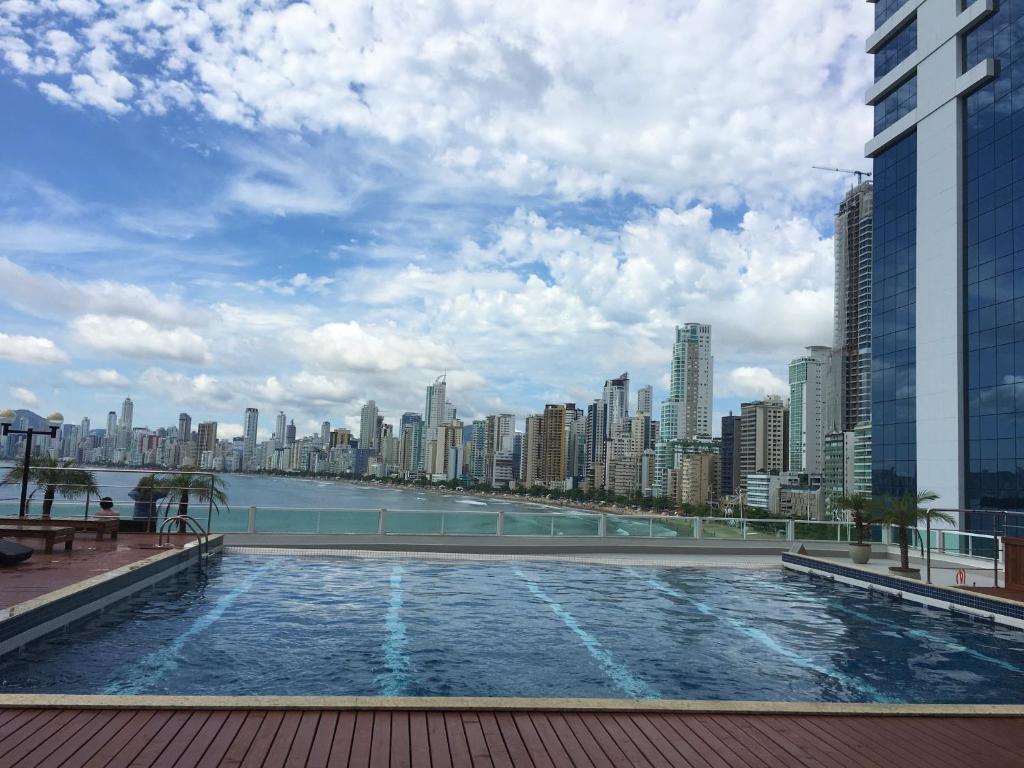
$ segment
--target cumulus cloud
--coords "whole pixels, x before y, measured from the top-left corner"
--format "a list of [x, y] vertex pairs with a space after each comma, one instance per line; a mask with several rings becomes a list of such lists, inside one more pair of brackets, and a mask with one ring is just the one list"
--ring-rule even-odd
[[69, 356], [57, 346], [55, 342], [48, 338], [33, 336], [12, 335], [0, 332], [0, 358], [31, 364], [36, 363], [69, 363]]
[[190, 329], [183, 327], [158, 328], [143, 320], [129, 317], [88, 314], [72, 320], [71, 328], [76, 340], [92, 348], [128, 357], [147, 358], [161, 358], [193, 363], [206, 363], [212, 359], [206, 340]]
[[324, 293], [326, 289], [335, 283], [335, 279], [327, 276], [312, 277], [303, 272], [298, 273], [287, 279], [263, 280], [258, 280], [252, 283], [239, 283], [238, 287], [244, 288], [251, 287], [268, 290], [283, 296], [293, 296], [302, 291], [313, 293]]
[[39, 405], [39, 398], [34, 392], [24, 387], [16, 386], [9, 387], [9, 395], [19, 404], [31, 408]]
[[114, 369], [94, 369], [90, 370], [69, 370], [64, 372], [64, 376], [71, 381], [81, 386], [98, 387], [111, 387], [124, 388], [130, 385], [129, 380]]
[[203, 373], [192, 376], [158, 367], [151, 367], [144, 370], [139, 377], [139, 384], [151, 394], [168, 401], [194, 407], [201, 406], [210, 409], [223, 409], [231, 406], [234, 401], [234, 394], [231, 388], [223, 384], [218, 377]]
[[735, 397], [739, 399], [748, 399], [759, 398], [769, 395], [788, 396], [789, 386], [783, 379], [765, 367], [755, 367], [741, 366], [728, 371], [721, 377], [718, 395]]
[[[172, 108], [199, 108], [218, 120], [247, 127], [322, 132], [338, 129], [391, 142], [419, 142], [444, 172], [530, 194], [546, 190], [568, 200], [628, 191], [665, 202], [698, 198], [726, 205], [763, 200], [806, 200], [834, 182], [806, 173], [813, 161], [855, 162], [871, 119], [860, 100], [869, 79], [869, 62], [861, 47], [872, 21], [859, 0], [803, 0], [799, 3], [749, 4], [740, 15], [730, 3], [678, 3], [662, 0], [606, 7], [578, 0], [554, 4], [538, 0], [508, 5], [472, 0], [458, 4], [315, 0], [273, 7], [253, 0], [221, 5], [124, 0], [96, 18], [83, 6], [56, 10], [52, 3], [0, 6], [7, 31], [1, 50], [9, 70], [43, 81], [48, 97], [118, 114], [132, 108], [158, 112]], [[237, 195], [286, 210], [310, 210], [309, 199], [279, 184], [251, 178]], [[62, 26], [70, 39], [42, 31]]]

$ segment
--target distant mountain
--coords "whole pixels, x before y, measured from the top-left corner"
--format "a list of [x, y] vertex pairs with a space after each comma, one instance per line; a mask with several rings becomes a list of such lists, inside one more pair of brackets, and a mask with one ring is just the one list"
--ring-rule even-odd
[[25, 419], [25, 425], [30, 428], [35, 429], [40, 429], [49, 426], [46, 419], [32, 411], [25, 409], [18, 409], [14, 412], [17, 414], [16, 425], [21, 419]]

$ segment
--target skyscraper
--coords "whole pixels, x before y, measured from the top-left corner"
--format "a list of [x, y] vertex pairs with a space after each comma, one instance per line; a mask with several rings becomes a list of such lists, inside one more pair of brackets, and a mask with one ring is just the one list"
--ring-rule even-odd
[[330, 440], [331, 426], [330, 422], [325, 420], [321, 423], [320, 436], [320, 440], [321, 446], [329, 446]]
[[[875, 134], [865, 147], [874, 164], [874, 213], [872, 280], [872, 483], [875, 494], [929, 489], [939, 494], [938, 506], [1010, 509], [1024, 507], [1024, 476], [1017, 469], [1024, 461], [1024, 400], [1016, 392], [1024, 373], [1024, 356], [1017, 356], [1016, 304], [1024, 297], [1024, 285], [1013, 270], [1023, 265], [1018, 237], [1024, 224], [1024, 185], [1020, 183], [1024, 144], [1016, 138], [1024, 112], [1015, 84], [1024, 59], [1024, 46], [1015, 38], [1024, 3], [1018, 0], [966, 4], [936, 0], [889, 2], [875, 4], [875, 32], [868, 38], [868, 51], [874, 54], [876, 81], [866, 95], [875, 112]], [[967, 515], [966, 526], [991, 532], [988, 515]]]
[[610, 436], [618, 424], [628, 417], [629, 389], [629, 380], [628, 373], [623, 372], [619, 377], [605, 381], [602, 397], [607, 409], [606, 426], [606, 437]]
[[719, 491], [721, 496], [731, 496], [738, 492], [740, 486], [741, 442], [741, 417], [733, 415], [731, 411], [728, 415], [721, 418], [720, 477], [720, 484]]
[[871, 277], [873, 212], [873, 186], [871, 182], [863, 182], [851, 188], [846, 194], [835, 217], [835, 285], [833, 345], [838, 371], [835, 384], [836, 431], [852, 432], [860, 422], [870, 422], [871, 412]]
[[133, 426], [133, 402], [130, 397], [126, 397], [123, 402], [122, 407], [120, 425], [123, 429], [130, 433]]
[[804, 472], [811, 474], [821, 474], [824, 467], [824, 439], [826, 432], [826, 390], [831, 369], [831, 348], [824, 346], [807, 347], [807, 354], [791, 361], [789, 367], [790, 400], [789, 419], [789, 471]]
[[747, 478], [750, 474], [768, 472], [781, 472], [788, 469], [787, 452], [787, 409], [783, 400], [777, 396], [770, 396], [761, 401], [750, 402], [741, 404], [740, 470], [740, 490], [747, 492]]
[[637, 394], [637, 414], [645, 414], [653, 416], [653, 386], [647, 385], [639, 390]]
[[200, 422], [197, 428], [197, 449], [201, 455], [205, 451], [215, 452], [216, 447], [218, 423], [214, 421], [207, 421], [205, 422]]
[[192, 421], [191, 416], [187, 413], [183, 412], [179, 413], [178, 422], [178, 427], [179, 441], [183, 443], [188, 442], [191, 438], [191, 429]]
[[244, 417], [243, 436], [243, 456], [245, 468], [253, 468], [256, 457], [256, 449], [258, 422], [258, 409], [251, 407], [246, 409]]
[[711, 325], [689, 323], [681, 327], [677, 327], [670, 370], [670, 386], [669, 397], [662, 403], [661, 439], [667, 441], [677, 439], [688, 439], [702, 435], [711, 436], [711, 418], [713, 395], [713, 358], [711, 352]]
[[109, 411], [108, 414], [106, 426], [106, 435], [109, 440], [115, 440], [118, 424], [117, 415], [115, 411]]
[[379, 439], [378, 422], [379, 410], [374, 400], [369, 400], [361, 409], [359, 444], [359, 448], [369, 450], [376, 453], [379, 449]]
[[274, 438], [278, 449], [283, 449], [285, 446], [287, 418], [284, 412], [280, 411], [276, 418]]
[[710, 437], [713, 394], [713, 357], [711, 353], [711, 325], [687, 322], [683, 327], [676, 327], [675, 340], [670, 368], [670, 385], [669, 396], [662, 404], [660, 430], [655, 456], [655, 473], [653, 492], [655, 496], [663, 496], [667, 493], [666, 474], [675, 467], [675, 441], [692, 439], [699, 436]]

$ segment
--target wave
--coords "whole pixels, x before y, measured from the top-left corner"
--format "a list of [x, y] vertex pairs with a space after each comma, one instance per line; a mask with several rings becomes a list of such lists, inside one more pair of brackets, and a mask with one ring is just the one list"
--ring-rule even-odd
[[467, 499], [460, 499], [455, 501], [455, 503], [471, 505], [480, 506], [487, 506], [487, 503], [479, 501]]

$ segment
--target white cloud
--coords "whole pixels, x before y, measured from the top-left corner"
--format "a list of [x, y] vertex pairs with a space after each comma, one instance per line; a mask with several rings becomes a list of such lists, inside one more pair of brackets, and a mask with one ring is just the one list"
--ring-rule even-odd
[[[728, 206], [743, 202], [807, 200], [838, 182], [808, 173], [810, 164], [859, 162], [871, 115], [860, 102], [871, 73], [861, 42], [871, 29], [871, 12], [858, 0], [803, 0], [798, 3], [749, 3], [740, 14], [730, 3], [653, 0], [628, 5], [534, 0], [509, 5], [470, 0], [458, 4], [315, 0], [276, 7], [241, 1], [216, 5], [127, 0], [107, 7], [104, 19], [84, 26], [52, 14], [52, 4], [0, 12], [9, 29], [3, 50], [8, 67], [23, 75], [49, 78], [48, 96], [119, 113], [133, 106], [149, 111], [199, 107], [216, 119], [244, 126], [321, 133], [337, 129], [397, 145], [417, 142], [444, 173], [529, 194], [547, 190], [569, 200], [627, 190], [664, 203], [700, 199]], [[283, 212], [323, 210], [338, 203], [330, 189], [253, 177], [237, 185], [238, 201]], [[56, 41], [35, 31], [57, 22], [75, 39]], [[84, 2], [67, 13], [87, 13]]]
[[293, 342], [299, 359], [311, 360], [326, 369], [336, 371], [374, 372], [416, 369], [438, 369], [453, 364], [455, 359], [446, 349], [428, 338], [403, 331], [394, 326], [364, 325], [354, 321], [346, 323], [329, 323], [295, 335]]
[[129, 380], [114, 369], [95, 369], [91, 370], [69, 370], [64, 372], [64, 376], [73, 382], [83, 386], [124, 388], [129, 386]]
[[765, 367], [755, 367], [741, 366], [728, 371], [716, 382], [716, 396], [729, 397], [734, 397], [738, 399], [752, 399], [772, 395], [788, 396], [789, 386], [783, 379]]
[[191, 376], [157, 367], [151, 367], [144, 370], [139, 377], [139, 383], [146, 390], [157, 397], [176, 403], [191, 407], [200, 406], [209, 409], [221, 409], [231, 407], [234, 400], [234, 393], [230, 388], [222, 383], [218, 377], [203, 373]]
[[[301, 291], [306, 291], [312, 293], [324, 293], [326, 289], [335, 283], [335, 279], [326, 276], [312, 277], [303, 272], [296, 274], [287, 280], [258, 280], [251, 284], [254, 287], [269, 290], [280, 295], [292, 296]], [[251, 285], [247, 283], [239, 283], [238, 287], [246, 288]]]
[[190, 329], [183, 327], [158, 328], [143, 320], [128, 317], [88, 314], [72, 320], [71, 329], [77, 341], [96, 349], [128, 357], [159, 358], [195, 363], [207, 363], [212, 359], [206, 340]]
[[42, 337], [32, 336], [11, 335], [4, 333], [0, 333], [0, 358], [31, 364], [36, 363], [69, 363], [69, 357], [50, 339]]
[[19, 404], [30, 408], [38, 406], [39, 402], [38, 396], [30, 390], [24, 387], [16, 386], [9, 387], [9, 393], [14, 400]]

